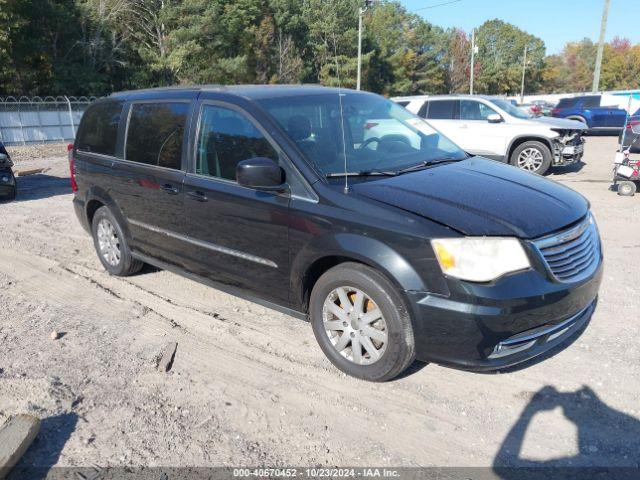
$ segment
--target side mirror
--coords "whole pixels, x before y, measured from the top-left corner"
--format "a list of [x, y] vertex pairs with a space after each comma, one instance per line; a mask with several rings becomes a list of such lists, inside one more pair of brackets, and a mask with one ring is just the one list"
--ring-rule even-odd
[[276, 192], [286, 190], [286, 183], [285, 185], [286, 176], [284, 170], [271, 159], [264, 157], [257, 157], [239, 162], [236, 168], [236, 180], [240, 185], [259, 190]]
[[495, 113], [487, 116], [487, 121], [490, 123], [500, 123], [504, 121], [500, 114]]

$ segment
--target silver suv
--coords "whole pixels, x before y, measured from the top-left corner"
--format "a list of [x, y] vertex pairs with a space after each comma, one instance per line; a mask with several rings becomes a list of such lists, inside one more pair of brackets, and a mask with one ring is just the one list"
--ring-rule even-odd
[[502, 98], [477, 95], [426, 96], [399, 97], [392, 99], [414, 113], [419, 115], [469, 153], [508, 163], [534, 173], [543, 174], [552, 166], [568, 165], [580, 161], [583, 155], [584, 147], [583, 133], [587, 127], [583, 122], [547, 117], [535, 117]]

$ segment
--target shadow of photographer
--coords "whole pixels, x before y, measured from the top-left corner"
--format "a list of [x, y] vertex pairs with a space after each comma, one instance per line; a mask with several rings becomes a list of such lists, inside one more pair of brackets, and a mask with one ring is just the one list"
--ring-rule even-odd
[[[603, 473], [602, 469], [620, 469], [619, 473], [633, 474], [638, 475], [640, 466], [640, 420], [616, 410], [603, 403], [591, 388], [585, 386], [574, 392], [560, 392], [551, 386], [546, 386], [534, 395], [504, 440], [494, 460], [493, 468], [498, 477], [504, 479], [549, 478], [592, 478], [589, 473]], [[527, 459], [522, 456], [525, 435], [535, 415], [540, 412], [555, 410], [557, 406], [561, 408], [565, 418], [574, 424], [577, 430], [577, 454], [548, 460], [539, 460]], [[559, 472], [564, 472], [563, 476], [558, 476]], [[624, 475], [615, 478], [628, 478]]]

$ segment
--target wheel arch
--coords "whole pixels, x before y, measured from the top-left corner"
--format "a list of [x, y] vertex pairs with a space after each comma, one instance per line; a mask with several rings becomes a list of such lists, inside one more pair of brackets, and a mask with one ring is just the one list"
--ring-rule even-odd
[[85, 217], [90, 229], [96, 211], [102, 206], [106, 206], [111, 212], [117, 220], [127, 239], [131, 241], [131, 235], [124, 215], [114, 199], [103, 189], [99, 187], [93, 187], [86, 193], [85, 208]]
[[375, 239], [359, 235], [346, 233], [336, 235], [328, 239], [317, 240], [298, 254], [292, 263], [291, 274], [291, 283], [293, 295], [293, 303], [304, 311], [308, 311], [310, 293], [320, 276], [330, 269], [342, 263], [353, 262], [369, 266], [384, 275], [398, 290], [401, 295], [403, 291], [426, 291], [427, 287], [419, 274], [405, 258], [389, 246]]
[[518, 136], [511, 140], [507, 152], [507, 163], [511, 163], [511, 158], [516, 148], [526, 142], [531, 141], [537, 141], [542, 143], [549, 148], [550, 153], [553, 155], [553, 147], [551, 139], [540, 135], [522, 135]]
[[576, 114], [574, 115], [570, 115], [565, 118], [568, 120], [573, 120], [582, 122], [589, 126], [588, 120], [586, 116]]

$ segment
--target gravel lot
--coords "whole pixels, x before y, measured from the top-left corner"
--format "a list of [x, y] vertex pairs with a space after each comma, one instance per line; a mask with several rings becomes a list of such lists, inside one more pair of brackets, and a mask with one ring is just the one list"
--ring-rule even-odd
[[[80, 227], [72, 210], [66, 158], [59, 147], [54, 157], [20, 159], [19, 168], [47, 167], [43, 174], [20, 178], [18, 201], [0, 205], [0, 424], [16, 413], [31, 413], [43, 419], [41, 434], [23, 459], [21, 465], [60, 466], [210, 466], [214, 465], [461, 466], [525, 465], [540, 466], [638, 466], [640, 461], [640, 351], [638, 347], [640, 259], [640, 197], [619, 197], [609, 189], [616, 138], [588, 137], [584, 164], [552, 173], [551, 178], [581, 192], [591, 201], [602, 235], [607, 262], [598, 310], [584, 335], [557, 355], [517, 371], [499, 374], [466, 373], [434, 365], [416, 365], [407, 376], [386, 384], [365, 383], [342, 375], [323, 356], [308, 324], [169, 273], [148, 268], [136, 276], [124, 279], [107, 276], [96, 257], [90, 237]], [[171, 340], [179, 344], [171, 372], [161, 374], [155, 367], [159, 352]], [[536, 205], [522, 205], [523, 216]], [[55, 341], [50, 336], [54, 329], [62, 336]]]

